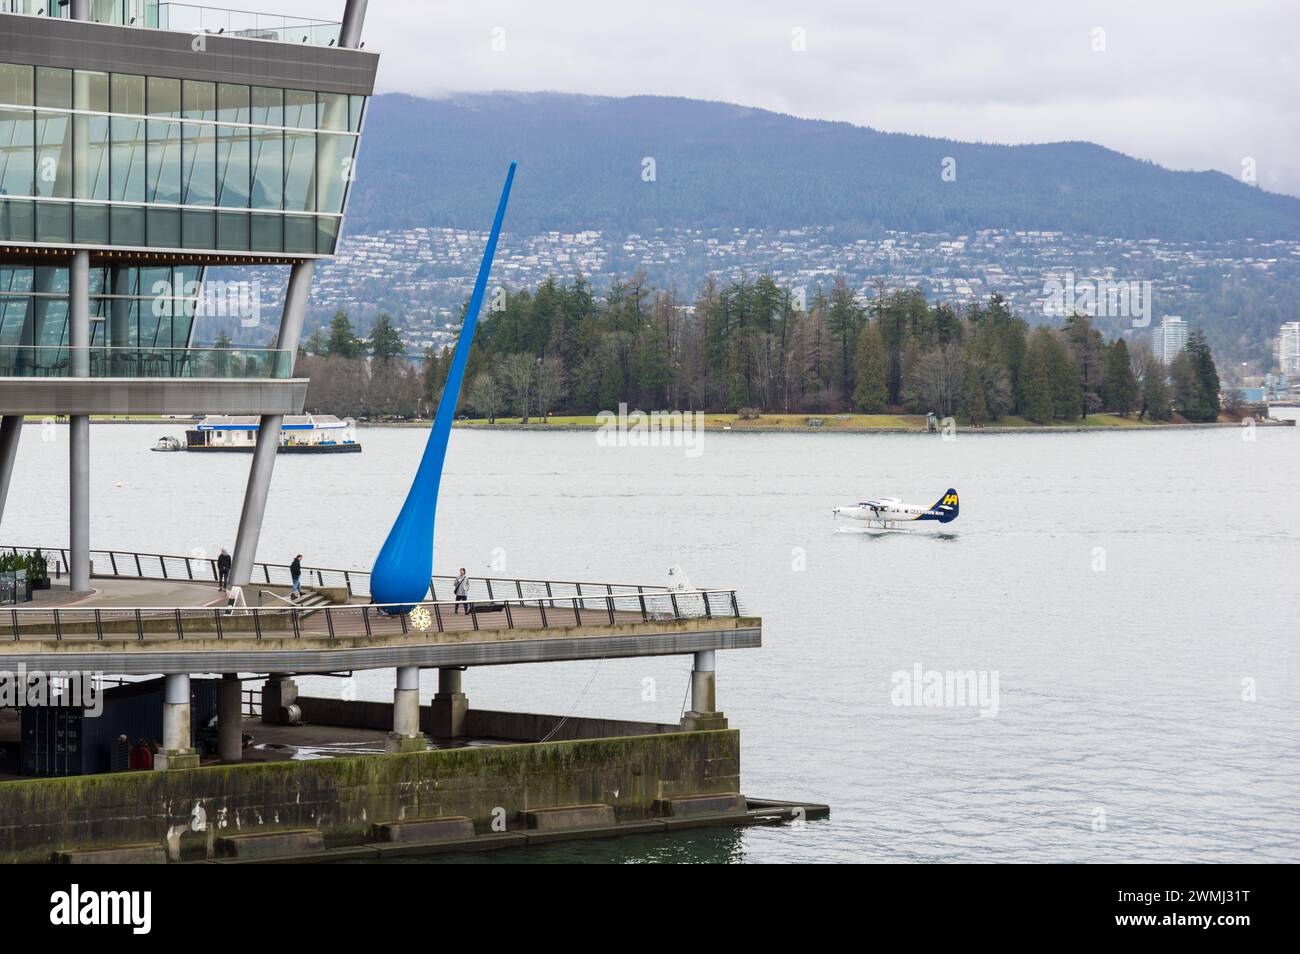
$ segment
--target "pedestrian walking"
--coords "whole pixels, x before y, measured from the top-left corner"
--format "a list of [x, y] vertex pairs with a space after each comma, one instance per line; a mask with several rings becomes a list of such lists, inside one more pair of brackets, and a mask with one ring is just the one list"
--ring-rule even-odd
[[[454, 583], [454, 589], [456, 605], [453, 613], [457, 615], [460, 611], [460, 602], [467, 602], [468, 586], [468, 579], [466, 575], [466, 571], [464, 567], [461, 567]], [[466, 608], [466, 613], [468, 616], [469, 610], [468, 605]]]
[[290, 570], [292, 581], [290, 596], [291, 599], [301, 597], [301, 564], [302, 554], [297, 554], [290, 565]]
[[217, 568], [219, 580], [219, 586], [222, 591], [226, 590], [228, 586], [230, 572], [232, 564], [232, 560], [225, 548], [222, 548], [217, 559]]

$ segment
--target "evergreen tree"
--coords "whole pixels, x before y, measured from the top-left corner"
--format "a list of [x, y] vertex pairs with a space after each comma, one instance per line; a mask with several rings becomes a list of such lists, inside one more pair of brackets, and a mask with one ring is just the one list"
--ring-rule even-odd
[[370, 350], [375, 359], [382, 363], [387, 363], [393, 358], [401, 355], [404, 351], [404, 342], [399, 332], [393, 327], [391, 318], [387, 313], [379, 315], [372, 330], [370, 344]]
[[1219, 393], [1220, 381], [1211, 351], [1206, 341], [1204, 332], [1198, 329], [1190, 335], [1184, 354], [1188, 356], [1195, 385], [1195, 398], [1194, 405], [1182, 413], [1190, 420], [1200, 422], [1213, 422], [1217, 419], [1221, 409]]
[[1138, 384], [1133, 372], [1129, 352], [1125, 341], [1122, 337], [1116, 339], [1106, 350], [1106, 361], [1104, 377], [1104, 388], [1105, 406], [1110, 410], [1125, 417], [1134, 408], [1138, 394]]
[[867, 321], [859, 335], [855, 355], [856, 383], [853, 393], [853, 406], [861, 413], [875, 414], [884, 410], [888, 396], [886, 377], [884, 341], [879, 329], [874, 323]]
[[333, 357], [354, 358], [359, 356], [362, 350], [361, 343], [355, 335], [355, 330], [346, 313], [340, 310], [335, 313], [330, 323], [326, 350], [326, 354]]
[[826, 317], [827, 327], [834, 343], [836, 364], [836, 382], [842, 395], [848, 397], [854, 390], [853, 352], [865, 319], [865, 312], [857, 302], [853, 292], [840, 277], [836, 282], [830, 296], [830, 305]]
[[1022, 413], [1024, 417], [1036, 423], [1045, 425], [1051, 423], [1055, 415], [1055, 407], [1052, 394], [1049, 349], [1042, 336], [1051, 336], [1047, 329], [1040, 329], [1030, 339], [1025, 358], [1025, 380]]
[[300, 348], [304, 353], [315, 356], [325, 356], [327, 353], [327, 340], [321, 328], [317, 326], [303, 344]]

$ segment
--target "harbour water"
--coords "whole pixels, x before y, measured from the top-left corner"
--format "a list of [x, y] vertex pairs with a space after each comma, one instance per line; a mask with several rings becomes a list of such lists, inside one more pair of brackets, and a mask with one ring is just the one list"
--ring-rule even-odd
[[[699, 455], [679, 448], [601, 447], [592, 433], [454, 432], [437, 528], [436, 572], [622, 582], [665, 582], [669, 565], [680, 565], [694, 585], [735, 587], [764, 622], [764, 649], [719, 654], [718, 703], [742, 734], [742, 774], [747, 795], [830, 803], [833, 817], [801, 826], [591, 843], [476, 860], [951, 861], [1295, 861], [1300, 853], [1300, 668], [1297, 664], [1297, 571], [1300, 567], [1300, 428], [977, 435], [706, 434]], [[92, 429], [92, 546], [207, 556], [232, 543], [250, 458], [239, 455], [151, 454], [154, 440], [181, 427], [97, 424]], [[362, 427], [362, 455], [278, 458], [259, 559], [368, 569], [409, 486], [426, 431]], [[689, 657], [473, 669], [464, 688], [475, 706], [676, 722], [687, 694]], [[67, 428], [28, 426], [22, 439], [0, 543], [44, 546], [67, 540]], [[944, 532], [867, 536], [835, 533], [830, 508], [885, 493], [929, 505], [950, 485], [961, 492], [961, 517]], [[974, 672], [996, 693], [996, 706], [905, 704], [897, 683], [920, 670]], [[309, 693], [391, 699], [392, 673], [378, 671], [343, 680], [302, 680]], [[433, 693], [437, 674], [425, 673], [424, 696]]]

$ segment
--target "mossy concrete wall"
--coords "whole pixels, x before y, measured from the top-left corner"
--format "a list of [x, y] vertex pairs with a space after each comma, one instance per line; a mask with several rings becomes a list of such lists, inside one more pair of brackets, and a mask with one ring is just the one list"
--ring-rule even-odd
[[172, 861], [211, 857], [217, 835], [319, 827], [328, 846], [366, 842], [372, 823], [453, 815], [470, 816], [479, 831], [489, 831], [494, 817], [504, 817], [508, 830], [519, 826], [520, 811], [577, 804], [611, 804], [620, 820], [647, 817], [656, 798], [739, 791], [739, 735], [736, 729], [439, 750], [416, 753], [230, 765], [164, 772], [128, 772], [91, 776], [0, 782], [0, 862], [46, 862], [58, 850], [150, 843], [164, 844]]

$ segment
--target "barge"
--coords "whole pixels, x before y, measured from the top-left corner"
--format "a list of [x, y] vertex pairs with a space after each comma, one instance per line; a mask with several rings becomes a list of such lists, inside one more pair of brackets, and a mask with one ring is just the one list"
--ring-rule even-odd
[[[330, 415], [285, 415], [281, 429], [277, 453], [359, 453], [362, 447], [355, 437], [355, 421]], [[257, 445], [260, 419], [256, 416], [209, 415], [186, 433], [186, 451], [252, 453]]]

